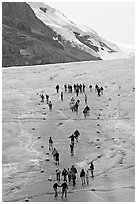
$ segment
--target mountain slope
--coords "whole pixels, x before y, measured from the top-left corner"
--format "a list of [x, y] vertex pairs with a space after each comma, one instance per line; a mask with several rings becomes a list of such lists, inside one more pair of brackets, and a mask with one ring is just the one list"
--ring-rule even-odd
[[55, 63], [64, 62], [78, 61], [91, 60], [98, 60], [102, 58], [97, 57], [90, 54], [81, 49], [76, 48], [72, 47], [69, 43], [63, 41], [62, 37], [57, 34], [53, 29], [46, 25], [39, 19], [36, 16], [34, 12], [28, 4], [23, 2], [2, 2], [2, 30], [3, 28], [2, 35], [3, 38], [2, 43], [2, 66], [30, 65], [37, 64]]
[[47, 25], [49, 26], [55, 31], [62, 36], [64, 40], [69, 41], [70, 43], [73, 47], [77, 47], [95, 56], [99, 56], [103, 59], [109, 59], [124, 58], [129, 57], [134, 54], [134, 49], [130, 50], [130, 51], [118, 45], [114, 43], [109, 42], [100, 36], [92, 29], [82, 25], [78, 24], [75, 23], [70, 20], [63, 14], [55, 9], [50, 7], [47, 5], [43, 3], [31, 2], [32, 3], [28, 3], [31, 7], [35, 13], [37, 17]]
[[67, 19], [67, 17], [55, 9], [50, 7], [44, 3], [34, 2], [29, 3], [21, 2], [3, 2], [2, 5], [2, 63], [2, 67], [11, 66], [18, 66], [27, 65], [57, 63], [94, 60], [109, 59], [127, 57], [129, 52], [123, 54], [117, 45], [109, 42], [102, 38], [93, 30], [85, 26], [79, 25]]

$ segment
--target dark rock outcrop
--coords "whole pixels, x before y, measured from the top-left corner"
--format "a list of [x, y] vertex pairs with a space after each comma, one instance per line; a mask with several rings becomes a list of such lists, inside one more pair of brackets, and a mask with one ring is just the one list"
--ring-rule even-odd
[[[63, 41], [62, 37], [49, 27], [45, 25], [42, 21], [37, 18], [34, 12], [28, 4], [24, 2], [2, 2], [2, 38], [3, 36], [2, 43], [2, 67], [13, 66], [19, 66], [28, 65], [43, 64], [69, 62], [89, 60], [99, 60], [102, 58], [93, 56], [85, 51], [81, 50], [76, 47], [72, 47], [67, 41]], [[46, 13], [46, 9], [40, 8]]]

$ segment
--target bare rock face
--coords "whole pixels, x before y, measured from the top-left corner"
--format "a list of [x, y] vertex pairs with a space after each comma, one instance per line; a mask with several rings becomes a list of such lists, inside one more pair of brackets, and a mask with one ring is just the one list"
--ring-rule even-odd
[[[62, 37], [49, 27], [43, 23], [40, 19], [37, 18], [34, 12], [28, 4], [24, 2], [2, 2], [2, 29], [3, 27], [2, 36], [3, 37], [2, 44], [2, 67], [11, 66], [21, 66], [26, 65], [45, 64], [65, 62], [79, 61], [90, 60], [100, 60], [100, 57], [95, 57], [86, 52], [73, 47], [68, 43], [62, 39]], [[46, 12], [46, 10], [43, 11]]]

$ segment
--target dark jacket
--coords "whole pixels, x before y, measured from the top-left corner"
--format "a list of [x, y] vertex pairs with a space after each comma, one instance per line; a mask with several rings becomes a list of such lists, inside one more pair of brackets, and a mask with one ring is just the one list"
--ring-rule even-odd
[[62, 172], [62, 176], [66, 176], [67, 174], [67, 170], [65, 168]]
[[83, 170], [81, 170], [80, 175], [80, 177], [84, 177], [85, 175], [85, 171]]
[[61, 187], [57, 184], [59, 183], [54, 183], [53, 186], [53, 188], [57, 189], [57, 187]]
[[58, 161], [59, 161], [59, 153], [57, 151], [55, 154], [55, 160]]
[[66, 190], [67, 188], [68, 190], [68, 186], [66, 182], [63, 183], [59, 186], [63, 188], [62, 189]]
[[91, 163], [90, 168], [92, 170], [94, 170], [94, 166], [93, 163]]
[[71, 138], [71, 141], [74, 141], [75, 137], [76, 138], [73, 134], [68, 138]]
[[75, 173], [76, 174], [77, 173], [77, 169], [73, 166], [72, 168], [71, 166], [71, 171]]

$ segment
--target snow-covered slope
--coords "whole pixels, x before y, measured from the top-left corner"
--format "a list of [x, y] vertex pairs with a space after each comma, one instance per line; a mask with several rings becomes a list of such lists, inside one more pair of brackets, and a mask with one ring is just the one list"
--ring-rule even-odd
[[100, 57], [103, 59], [113, 59], [130, 57], [134, 54], [134, 50], [128, 49], [124, 47], [124, 49], [114, 43], [109, 42], [98, 35], [95, 31], [88, 27], [83, 25], [77, 24], [68, 19], [65, 15], [53, 8], [43, 3], [37, 2], [30, 2], [32, 3], [28, 3], [35, 13], [36, 17], [40, 19], [45, 24], [52, 28], [55, 31], [64, 39], [62, 40], [69, 42], [73, 47], [77, 47], [87, 52], [92, 55], [97, 56], [95, 57]]

